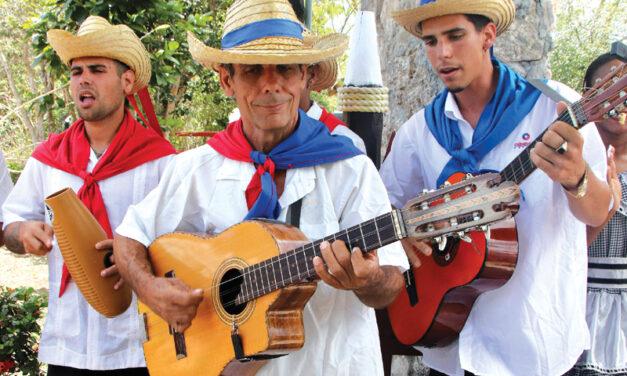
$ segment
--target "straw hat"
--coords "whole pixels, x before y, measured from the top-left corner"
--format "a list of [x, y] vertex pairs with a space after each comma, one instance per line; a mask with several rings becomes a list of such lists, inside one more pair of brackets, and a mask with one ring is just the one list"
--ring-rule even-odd
[[[321, 91], [332, 87], [336, 83], [339, 67], [336, 59], [330, 59], [314, 64], [317, 68], [316, 76], [311, 86], [311, 90], [320, 92]], [[306, 30], [304, 34], [304, 39], [303, 41], [306, 46], [312, 46], [321, 38], [313, 33], [310, 33]]]
[[304, 43], [303, 36], [303, 26], [298, 20], [289, 2], [285, 0], [236, 0], [227, 11], [223, 32], [221, 49], [209, 47], [199, 40], [193, 34], [188, 32], [188, 41], [190, 53], [196, 61], [209, 68], [216, 69], [219, 64], [312, 64], [335, 58], [341, 55], [347, 47], [348, 41], [343, 34], [333, 34], [319, 38], [315, 43], [309, 46]]
[[464, 0], [421, 0], [421, 6], [412, 9], [393, 12], [392, 16], [394, 20], [412, 34], [420, 38], [422, 36], [421, 23], [428, 19], [451, 14], [474, 14], [481, 15], [486, 17], [496, 24], [497, 35], [499, 35], [507, 29], [513, 21], [515, 14], [515, 6], [512, 0], [478, 0], [474, 1]]
[[143, 44], [134, 32], [127, 25], [112, 25], [104, 18], [97, 16], [89, 16], [80, 26], [76, 35], [64, 30], [57, 29], [49, 30], [47, 34], [49, 43], [64, 63], [69, 65], [72, 59], [83, 57], [103, 57], [117, 60], [127, 65], [135, 72], [136, 80], [133, 89], [133, 94], [148, 85], [151, 75], [151, 69], [150, 58]]

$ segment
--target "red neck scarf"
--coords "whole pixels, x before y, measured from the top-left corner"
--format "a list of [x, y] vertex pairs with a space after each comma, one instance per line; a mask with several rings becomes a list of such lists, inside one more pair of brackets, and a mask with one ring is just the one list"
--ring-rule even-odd
[[[110, 238], [112, 238], [112, 230], [98, 183], [100, 181], [127, 171], [143, 164], [175, 153], [174, 147], [165, 139], [159, 136], [155, 131], [143, 127], [127, 110], [125, 117], [112, 141], [105, 152], [100, 158], [90, 174], [86, 171], [90, 155], [90, 145], [86, 135], [84, 120], [80, 119], [65, 131], [59, 134], [51, 134], [48, 139], [37, 147], [33, 153], [32, 157], [49, 166], [80, 177], [84, 182], [77, 195], [95, 217]], [[64, 263], [59, 297], [63, 294], [69, 280], [69, 274]]]
[[346, 124], [341, 120], [331, 113], [328, 112], [324, 107], [320, 106], [322, 112], [319, 119], [318, 120], [324, 124], [325, 124], [329, 131], [329, 132], [333, 132], [336, 127], [341, 126], [346, 126]]

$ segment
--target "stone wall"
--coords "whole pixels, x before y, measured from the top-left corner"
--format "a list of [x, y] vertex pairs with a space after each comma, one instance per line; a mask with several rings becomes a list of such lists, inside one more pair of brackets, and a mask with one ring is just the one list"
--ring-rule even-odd
[[[362, 10], [374, 11], [377, 19], [378, 39], [384, 84], [390, 89], [390, 112], [384, 116], [384, 130], [383, 145], [384, 151], [390, 133], [401, 125], [428, 102], [442, 87], [441, 83], [430, 67], [423, 49], [422, 42], [407, 32], [392, 20], [391, 14], [394, 10], [411, 8], [419, 4], [418, 0], [362, 0]], [[498, 38], [495, 47], [495, 55], [529, 78], [548, 77], [547, 57], [552, 45], [550, 34], [553, 26], [553, 14], [550, 0], [514, 0], [516, 7], [516, 19], [507, 31]]]
[[[407, 9], [417, 5], [418, 0], [362, 0], [362, 10], [374, 11], [376, 15], [379, 47], [384, 85], [390, 89], [390, 112], [384, 115], [383, 151], [385, 150], [390, 133], [395, 130], [427, 103], [443, 86], [431, 69], [424, 52], [422, 42], [407, 32], [390, 18], [392, 11], [399, 9]], [[552, 8], [550, 0], [514, 0], [516, 5], [516, 20], [505, 33], [498, 38], [495, 47], [495, 56], [529, 78], [548, 77], [547, 57], [552, 45], [550, 33], [554, 24]], [[427, 375], [428, 371], [417, 357], [395, 356], [392, 366], [392, 376], [418, 376]]]

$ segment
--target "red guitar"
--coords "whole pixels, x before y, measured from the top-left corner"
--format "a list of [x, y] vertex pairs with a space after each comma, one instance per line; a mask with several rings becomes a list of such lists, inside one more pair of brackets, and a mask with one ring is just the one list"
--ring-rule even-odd
[[[406, 286], [387, 309], [392, 328], [397, 339], [403, 344], [430, 347], [446, 346], [457, 338], [467, 319], [475, 300], [481, 293], [498, 288], [507, 282], [514, 271], [518, 254], [517, 233], [514, 219], [509, 219], [483, 231], [473, 231], [462, 236], [436, 237], [432, 242], [434, 252], [430, 257], [417, 253], [421, 263], [420, 268], [411, 268], [404, 274]], [[561, 113], [558, 120], [563, 121], [578, 129], [588, 123], [612, 117], [624, 116], [627, 100], [627, 79], [625, 64], [621, 64], [601, 82], [586, 92], [581, 100], [571, 106], [574, 122], [568, 110]], [[498, 174], [496, 184], [509, 181], [519, 184], [536, 169], [530, 158], [530, 152], [536, 142], [542, 138], [544, 132]], [[449, 183], [455, 183], [465, 178], [465, 174], [458, 173], [449, 178]]]

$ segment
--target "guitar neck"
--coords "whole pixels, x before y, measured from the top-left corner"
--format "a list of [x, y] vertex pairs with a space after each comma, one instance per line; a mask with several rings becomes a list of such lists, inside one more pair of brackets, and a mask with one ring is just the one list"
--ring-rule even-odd
[[236, 299], [235, 304], [241, 304], [292, 284], [312, 279], [316, 274], [313, 264], [313, 257], [321, 255], [320, 244], [324, 241], [332, 242], [337, 239], [345, 242], [348, 248], [358, 247], [364, 252], [368, 252], [392, 243], [401, 239], [405, 236], [405, 232], [400, 210], [393, 211], [313, 242], [253, 265], [242, 270], [243, 278], [240, 293]]
[[[532, 173], [536, 168], [536, 167], [531, 160], [530, 155], [531, 149], [535, 146], [537, 142], [541, 140], [547, 130], [546, 129], [533, 141], [513, 160], [500, 172], [501, 181], [513, 181], [518, 185]], [[577, 121], [575, 123], [567, 110], [563, 111], [555, 121], [562, 121], [578, 129], [588, 122], [580, 102], [576, 102], [571, 107]]]

